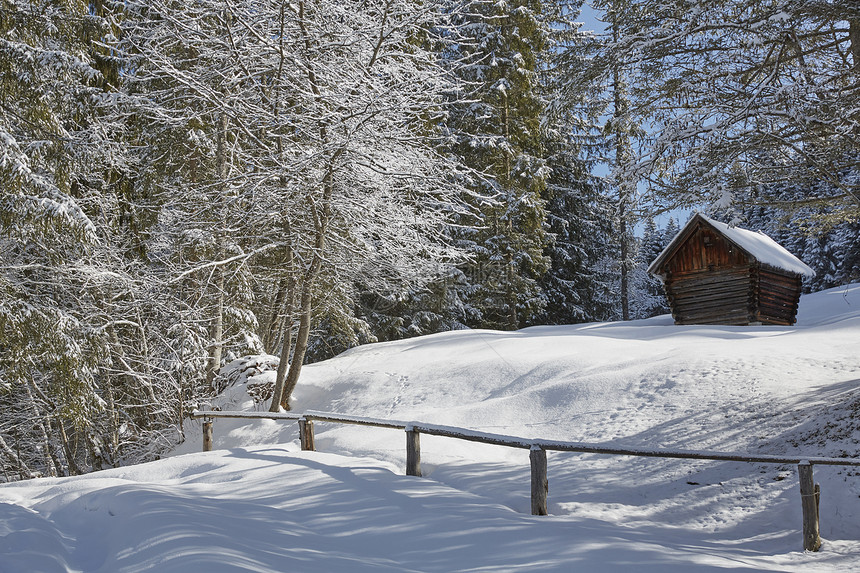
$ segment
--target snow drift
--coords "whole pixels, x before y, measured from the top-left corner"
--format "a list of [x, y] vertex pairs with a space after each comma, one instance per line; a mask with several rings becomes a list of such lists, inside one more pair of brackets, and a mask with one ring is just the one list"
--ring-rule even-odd
[[[528, 451], [422, 436], [423, 478], [403, 477], [405, 446], [402, 431], [317, 423], [315, 453], [299, 452], [295, 422], [216, 420], [214, 452], [202, 453], [199, 428], [189, 428], [187, 441], [168, 460], [73, 478], [36, 480], [0, 486], [0, 571], [561, 571], [820, 570], [860, 571], [860, 473], [852, 468], [815, 466], [815, 477], [821, 485], [822, 552], [801, 552], [801, 513], [796, 468], [790, 466], [549, 453], [549, 517], [530, 517]], [[635, 446], [817, 456], [860, 456], [860, 284], [803, 297], [796, 327], [674, 326], [668, 316], [633, 322], [531, 328], [516, 332], [462, 331], [360, 347], [305, 369], [293, 403], [294, 410], [318, 410], [457, 426], [501, 434]], [[264, 410], [268, 404], [255, 401], [274, 374], [252, 367], [266, 357], [234, 363], [234, 383], [210, 408]]]

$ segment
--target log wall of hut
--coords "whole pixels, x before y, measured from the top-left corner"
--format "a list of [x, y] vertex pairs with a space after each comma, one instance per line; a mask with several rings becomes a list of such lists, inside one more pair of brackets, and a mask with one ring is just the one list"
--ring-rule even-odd
[[730, 269], [723, 269], [719, 272], [706, 270], [675, 276], [665, 282], [665, 287], [676, 324], [711, 324], [744, 325], [754, 321], [755, 303], [755, 276], [751, 273], [749, 265]]
[[801, 280], [799, 276], [764, 268], [758, 268], [759, 279], [758, 306], [755, 321], [765, 324], [793, 325], [796, 319], [801, 289]]
[[747, 255], [709, 227], [700, 224], [666, 263], [664, 285], [676, 324], [713, 324], [744, 325], [754, 321], [755, 308], [756, 276], [751, 270], [751, 263]]

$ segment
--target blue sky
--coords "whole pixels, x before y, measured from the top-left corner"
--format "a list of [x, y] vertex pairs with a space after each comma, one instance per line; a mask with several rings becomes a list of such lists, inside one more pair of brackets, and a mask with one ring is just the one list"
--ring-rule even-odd
[[590, 3], [585, 3], [582, 8], [582, 11], [579, 20], [585, 23], [584, 28], [596, 31], [603, 31], [605, 24], [597, 19], [600, 12], [591, 7]]

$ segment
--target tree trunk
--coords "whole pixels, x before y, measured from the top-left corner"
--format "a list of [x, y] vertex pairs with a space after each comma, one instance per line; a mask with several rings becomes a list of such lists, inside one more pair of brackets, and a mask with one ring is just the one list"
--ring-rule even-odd
[[58, 469], [51, 452], [51, 445], [48, 433], [42, 420], [42, 416], [38, 408], [34, 397], [31, 390], [32, 380], [26, 386], [28, 400], [29, 400], [33, 417], [32, 423], [34, 424], [42, 444], [41, 446], [44, 465], [48, 474], [53, 477], [58, 477]]
[[218, 291], [217, 296], [216, 312], [210, 325], [210, 348], [209, 359], [206, 372], [207, 378], [207, 384], [211, 391], [215, 391], [214, 380], [222, 359], [223, 335], [224, 288], [224, 275], [221, 269], [217, 269], [218, 280], [216, 287]]
[[153, 373], [152, 366], [154, 361], [150, 358], [149, 351], [149, 346], [146, 333], [142, 326], [145, 322], [140, 310], [140, 306], [135, 306], [137, 325], [141, 325], [138, 331], [140, 338], [140, 344], [139, 348], [142, 358], [141, 362], [142, 374], [138, 374], [137, 378], [143, 386], [145, 391], [151, 402], [151, 407], [155, 408], [161, 405], [162, 402], [156, 394], [155, 388], [152, 381], [156, 379]]
[[[115, 401], [113, 378], [110, 374], [105, 379], [106, 394], [108, 407], [109, 430], [111, 434], [111, 445], [114, 452], [118, 452], [119, 444], [118, 429], [119, 425]], [[122, 377], [128, 386], [129, 392], [135, 386], [134, 381], [128, 372], [123, 359], [124, 351], [121, 345], [115, 328], [112, 324], [107, 330], [111, 344], [110, 347], [114, 368], [118, 371], [127, 371]]]
[[507, 281], [506, 294], [508, 310], [507, 315], [509, 330], [513, 331], [517, 330], [519, 323], [517, 308], [517, 293], [513, 287], [514, 277], [515, 271], [513, 262], [508, 255], [506, 263], [506, 279]]
[[[216, 282], [217, 295], [216, 313], [210, 325], [210, 336], [211, 342], [209, 360], [206, 373], [208, 387], [214, 391], [214, 378], [217, 371], [220, 367], [222, 356], [223, 340], [223, 317], [225, 298], [224, 285], [225, 281], [223, 269], [217, 265], [215, 272], [217, 277]], [[226, 181], [228, 173], [226, 142], [228, 122], [226, 112], [221, 112], [218, 122], [216, 149], [216, 167], [222, 196], [226, 192]], [[222, 211], [221, 231], [226, 230], [226, 222]]]
[[[292, 279], [285, 279], [288, 284], [287, 288], [286, 303], [283, 320], [284, 324], [282, 341], [282, 345], [270, 409], [271, 412], [278, 412], [281, 408], [288, 409], [288, 404], [289, 394], [285, 394], [285, 383], [287, 371], [290, 364], [290, 353], [292, 346], [292, 327], [294, 296], [295, 291]], [[282, 405], [286, 402], [287, 406]]]
[[329, 219], [331, 215], [331, 199], [333, 192], [332, 173], [330, 169], [323, 182], [322, 208], [318, 209], [312, 200], [309, 205], [313, 214], [315, 231], [314, 248], [311, 263], [304, 277], [301, 287], [301, 293], [299, 311], [299, 326], [292, 358], [280, 402], [282, 407], [286, 410], [290, 410], [289, 400], [298, 380], [307, 350], [309, 335], [311, 327], [313, 308], [313, 290], [322, 265]]
[[[518, 329], [517, 298], [517, 293], [514, 287], [515, 270], [513, 260], [513, 255], [510, 251], [513, 247], [509, 244], [508, 252], [504, 254], [505, 266], [505, 296], [507, 308], [507, 328], [512, 331]], [[513, 186], [511, 178], [511, 155], [507, 151], [504, 156], [504, 168], [505, 176], [504, 185], [507, 191], [507, 205], [508, 209], [515, 201]], [[510, 142], [510, 110], [507, 92], [501, 91], [502, 124], [501, 126], [505, 141]], [[508, 240], [512, 241], [514, 235], [513, 224], [509, 215], [505, 222], [505, 229], [507, 233]]]
[[629, 267], [628, 262], [630, 255], [630, 243], [628, 236], [626, 206], [623, 197], [619, 203], [619, 224], [620, 246], [620, 298], [622, 314], [622, 320], [626, 321], [630, 320], [629, 301]]
[[315, 263], [316, 269], [308, 273], [303, 283], [299, 311], [299, 325], [292, 360], [289, 365], [289, 369], [280, 400], [281, 408], [290, 411], [289, 400], [297, 384], [307, 349], [312, 318], [313, 287], [319, 267], [318, 259], [315, 255]]
[[[302, 280], [299, 313], [299, 325], [292, 357], [281, 397], [281, 407], [290, 411], [289, 400], [297, 384], [307, 349], [313, 314], [313, 290], [323, 262], [327, 231], [332, 209], [331, 203], [334, 190], [334, 175], [339, 157], [343, 152], [342, 148], [334, 151], [327, 160], [326, 171], [322, 179], [322, 194], [318, 203], [312, 193], [307, 199], [314, 226], [314, 242], [311, 262]], [[305, 2], [301, 0], [298, 3], [298, 23], [305, 50], [305, 58], [308, 65], [305, 72], [311, 90], [317, 100], [321, 98], [321, 92], [312, 63], [312, 41], [305, 24]], [[325, 121], [321, 121], [319, 127], [319, 136], [324, 145], [323, 149], [327, 149], [329, 142], [328, 126]]]
[[[615, 139], [615, 158], [614, 181], [618, 194], [619, 239], [620, 243], [620, 297], [622, 320], [630, 320], [629, 299], [629, 273], [631, 266], [629, 259], [631, 255], [631, 239], [628, 227], [628, 219], [631, 215], [630, 208], [633, 193], [631, 182], [625, 180], [623, 168], [628, 165], [632, 154], [630, 140], [629, 107], [623, 71], [620, 62], [616, 61], [613, 66], [613, 96], [614, 110], [612, 123]], [[619, 41], [620, 33], [617, 21], [617, 12], [613, 11], [612, 33], [614, 42]]]
[[[70, 446], [67, 434], [61, 416], [55, 416], [53, 420], [50, 416], [45, 416], [45, 422], [49, 435], [60, 435], [63, 457], [66, 460], [64, 465], [58, 455], [52, 455], [53, 462], [57, 468], [61, 469], [64, 475], [72, 474], [77, 475], [83, 473], [77, 465], [74, 458], [74, 452]], [[32, 379], [29, 381], [28, 393], [34, 392], [45, 405], [52, 414], [57, 412], [56, 405], [45, 395]], [[34, 405], [34, 411], [37, 417], [39, 415]], [[32, 393], [29, 398], [33, 400]]]
[[72, 475], [79, 475], [83, 473], [78, 466], [75, 460], [74, 451], [71, 447], [63, 421], [59, 418], [57, 421], [57, 428], [61, 437], [64, 454], [69, 470]]
[[28, 479], [36, 477], [36, 474], [30, 470], [17, 453], [10, 447], [8, 445], [0, 434], [0, 451], [16, 466], [20, 479]]
[[283, 323], [285, 319], [285, 307], [287, 295], [287, 280], [283, 279], [278, 282], [277, 290], [269, 312], [269, 316], [263, 333], [262, 340], [265, 351], [274, 354], [276, 347], [281, 340], [281, 336], [283, 332]]

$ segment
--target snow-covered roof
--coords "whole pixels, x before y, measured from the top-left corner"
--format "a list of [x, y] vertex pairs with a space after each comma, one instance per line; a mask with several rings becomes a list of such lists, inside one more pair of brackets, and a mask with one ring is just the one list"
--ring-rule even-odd
[[696, 223], [697, 219], [701, 219], [718, 231], [726, 238], [760, 263], [773, 268], [805, 276], [814, 276], [815, 272], [807, 265], [760, 230], [756, 232], [719, 222], [697, 213], [677, 235], [652, 263], [648, 270], [652, 274], [660, 274], [659, 269], [667, 257], [687, 235], [687, 230]]

